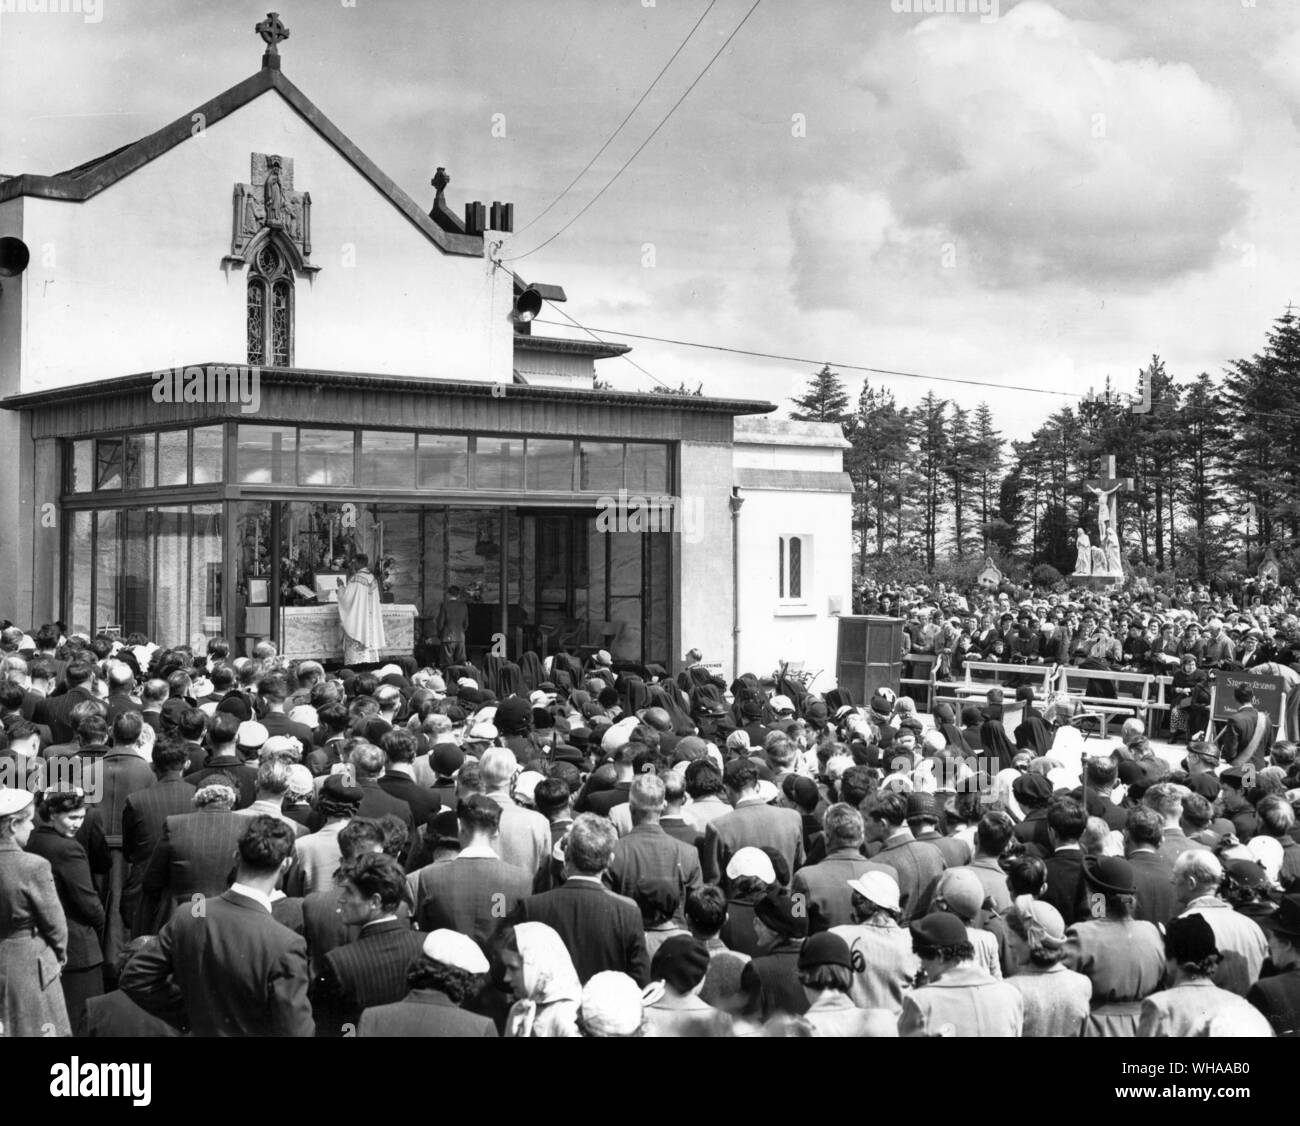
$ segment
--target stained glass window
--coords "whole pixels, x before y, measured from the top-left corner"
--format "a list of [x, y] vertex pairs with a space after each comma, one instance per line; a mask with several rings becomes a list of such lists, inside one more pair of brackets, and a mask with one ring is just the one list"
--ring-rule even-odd
[[269, 242], [259, 250], [255, 257], [248, 284], [248, 361], [250, 365], [289, 366], [293, 359], [293, 283], [292, 274], [283, 255]]
[[274, 283], [271, 326], [271, 366], [288, 366], [290, 362], [290, 289], [287, 280], [281, 280]]
[[248, 364], [253, 365], [264, 365], [266, 356], [265, 341], [265, 285], [260, 279], [250, 278], [248, 285]]

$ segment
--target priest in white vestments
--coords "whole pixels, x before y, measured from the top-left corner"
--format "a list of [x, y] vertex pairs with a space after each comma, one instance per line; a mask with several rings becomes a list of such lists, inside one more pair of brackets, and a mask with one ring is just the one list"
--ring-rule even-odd
[[380, 650], [386, 646], [381, 607], [381, 585], [369, 569], [368, 558], [365, 554], [356, 554], [353, 559], [353, 573], [339, 593], [338, 600], [339, 613], [344, 642], [344, 663], [348, 665], [375, 664], [380, 660]]

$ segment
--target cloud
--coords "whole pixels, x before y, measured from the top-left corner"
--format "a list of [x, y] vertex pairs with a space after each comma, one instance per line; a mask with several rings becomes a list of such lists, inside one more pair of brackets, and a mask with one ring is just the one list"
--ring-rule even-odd
[[[1247, 199], [1237, 180], [1243, 160], [1243, 134], [1232, 102], [1186, 64], [1107, 56], [1097, 36], [1083, 36], [1070, 20], [1046, 4], [1031, 0], [992, 24], [951, 17], [935, 17], [875, 43], [861, 65], [858, 81], [877, 98], [876, 119], [864, 134], [866, 148], [852, 158], [895, 214], [900, 229], [876, 253], [894, 250], [902, 231], [936, 230], [982, 287], [1021, 287], [1068, 276], [1074, 283], [1141, 286], [1213, 265], [1222, 239], [1243, 213]], [[930, 243], [915, 249], [933, 260], [937, 249]]]

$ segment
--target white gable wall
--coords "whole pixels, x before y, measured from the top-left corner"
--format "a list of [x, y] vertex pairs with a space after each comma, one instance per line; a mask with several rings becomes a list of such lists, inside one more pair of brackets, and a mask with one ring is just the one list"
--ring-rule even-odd
[[26, 308], [20, 387], [22, 392], [203, 361], [240, 362], [246, 357], [245, 315], [247, 268], [224, 270], [221, 259], [230, 251], [234, 183], [250, 180], [250, 152], [277, 153], [294, 161], [294, 190], [312, 193], [312, 262], [322, 267], [313, 279], [296, 277], [295, 367], [511, 382], [513, 279], [482, 259], [444, 254], [274, 90], [268, 92], [82, 203], [25, 198], [22, 235], [32, 249], [32, 263], [22, 279]]

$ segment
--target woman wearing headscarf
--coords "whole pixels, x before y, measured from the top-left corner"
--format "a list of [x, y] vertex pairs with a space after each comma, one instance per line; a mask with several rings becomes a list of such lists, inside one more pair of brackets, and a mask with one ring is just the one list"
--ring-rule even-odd
[[944, 737], [946, 746], [965, 756], [971, 755], [973, 751], [961, 729], [957, 726], [955, 714], [951, 705], [944, 701], [935, 705], [933, 715], [936, 728]]
[[1113, 857], [1085, 857], [1084, 875], [1093, 917], [1068, 928], [1064, 960], [1067, 967], [1088, 976], [1092, 984], [1092, 1009], [1084, 1031], [1085, 1036], [1136, 1036], [1143, 1000], [1160, 988], [1166, 972], [1164, 941], [1154, 923], [1135, 920], [1136, 887], [1132, 866], [1125, 860]]
[[95, 888], [86, 852], [76, 837], [86, 817], [85, 794], [78, 789], [70, 791], [47, 791], [37, 803], [40, 822], [27, 841], [27, 851], [48, 861], [67, 923], [68, 934], [67, 957], [61, 979], [68, 1017], [74, 1029], [79, 1026], [88, 998], [104, 993], [102, 939], [107, 916]]
[[506, 934], [502, 952], [502, 960], [515, 1001], [506, 1019], [504, 1035], [508, 1037], [578, 1037], [577, 1019], [582, 987], [568, 951], [558, 933], [548, 925], [534, 922], [522, 922], [514, 925]]
[[674, 688], [670, 689], [664, 685], [650, 685], [647, 690], [647, 707], [657, 707], [667, 712], [672, 723], [673, 734], [683, 737], [695, 734], [696, 729], [689, 716], [683, 708], [678, 691]]
[[537, 654], [530, 649], [521, 655], [519, 661], [519, 668], [528, 692], [536, 691], [548, 678], [540, 660]]
[[583, 988], [579, 1007], [578, 1028], [581, 1036], [591, 1038], [632, 1038], [644, 1036], [645, 1023], [643, 991], [630, 976], [616, 971], [603, 971], [591, 977]]
[[1028, 954], [1028, 962], [1021, 966], [1018, 973], [1007, 979], [1021, 994], [1024, 1007], [1024, 1037], [1079, 1037], [1089, 1016], [1092, 985], [1087, 977], [1064, 966], [1066, 935], [1064, 920], [1054, 906], [1030, 895], [1019, 895], [1014, 902], [1013, 910], [1023, 932]]
[[0, 789], [0, 1037], [70, 1036], [72, 1032], [60, 979], [60, 966], [67, 958], [68, 928], [49, 861], [23, 850], [33, 832], [34, 798], [23, 789]]
[[998, 689], [991, 689], [987, 695], [987, 704], [982, 711], [983, 721], [979, 729], [980, 749], [991, 758], [996, 758], [999, 769], [1004, 769], [1013, 765], [1015, 750], [1003, 723], [1002, 692]]

